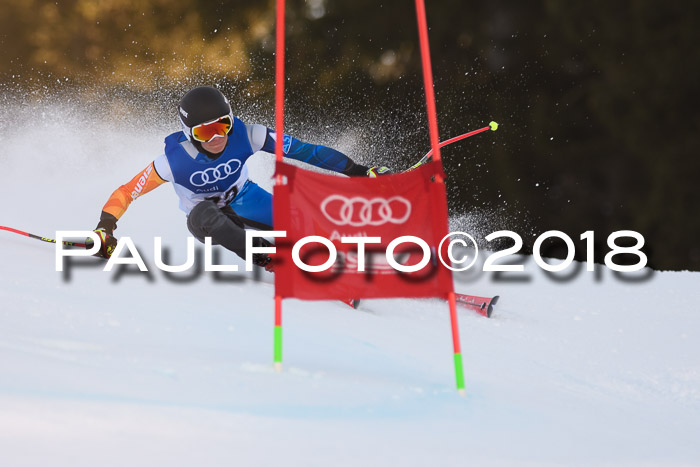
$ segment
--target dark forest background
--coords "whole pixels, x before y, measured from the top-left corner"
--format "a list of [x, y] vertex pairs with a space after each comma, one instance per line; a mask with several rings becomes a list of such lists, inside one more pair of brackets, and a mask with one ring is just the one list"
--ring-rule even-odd
[[[602, 260], [607, 235], [622, 228], [642, 232], [652, 268], [700, 270], [700, 198], [696, 184], [700, 174], [700, 47], [700, 2], [618, 1], [489, 1], [430, 0], [426, 1], [441, 141], [498, 120], [500, 129], [445, 147], [443, 156], [448, 178], [450, 211], [454, 214], [479, 212], [495, 228], [501, 218], [531, 246], [535, 236], [551, 228], [567, 232], [581, 247], [580, 234], [593, 229], [600, 247], [596, 259]], [[275, 1], [92, 0], [3, 2], [0, 20], [0, 93], [63, 93], [95, 87], [142, 98], [172, 110], [182, 92], [193, 85], [217, 82], [235, 103], [255, 101], [267, 125], [273, 125]], [[414, 3], [408, 0], [295, 0], [287, 2], [287, 119], [289, 132], [304, 139], [309, 128], [327, 127], [339, 133], [352, 127], [371, 142], [354, 158], [405, 167], [429, 150]]]

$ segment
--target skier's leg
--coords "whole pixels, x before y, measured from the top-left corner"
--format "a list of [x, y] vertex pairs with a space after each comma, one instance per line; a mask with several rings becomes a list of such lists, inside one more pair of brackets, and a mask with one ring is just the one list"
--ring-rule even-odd
[[[188, 229], [200, 242], [204, 242], [204, 237], [211, 237], [213, 245], [220, 245], [233, 252], [245, 260], [246, 246], [246, 236], [243, 222], [233, 209], [229, 206], [220, 209], [213, 201], [204, 201], [197, 204], [190, 213], [187, 220]], [[270, 257], [267, 253], [252, 253], [252, 263], [265, 269], [270, 272], [274, 269]], [[262, 237], [252, 238], [252, 246], [259, 247], [268, 247], [272, 245]]]
[[222, 246], [235, 253], [242, 258], [245, 258], [245, 240], [246, 236], [243, 222], [229, 206], [221, 210], [213, 201], [204, 201], [197, 204], [190, 213], [187, 219], [187, 225], [189, 230], [200, 242], [204, 242], [204, 237], [211, 237], [213, 244]]

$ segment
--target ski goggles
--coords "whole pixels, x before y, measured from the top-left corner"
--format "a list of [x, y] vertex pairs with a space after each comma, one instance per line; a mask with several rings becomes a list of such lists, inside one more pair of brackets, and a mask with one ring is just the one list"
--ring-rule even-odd
[[233, 123], [230, 115], [226, 115], [218, 118], [219, 119], [209, 122], [194, 126], [191, 131], [192, 137], [197, 141], [205, 143], [211, 141], [217, 137], [222, 137], [226, 135], [230, 132]]

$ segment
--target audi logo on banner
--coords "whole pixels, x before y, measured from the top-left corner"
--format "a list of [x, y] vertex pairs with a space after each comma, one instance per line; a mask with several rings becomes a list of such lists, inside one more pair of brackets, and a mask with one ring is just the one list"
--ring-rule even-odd
[[195, 172], [191, 175], [189, 180], [192, 185], [198, 187], [217, 182], [225, 179], [239, 170], [242, 164], [239, 160], [233, 159], [225, 163], [220, 164], [213, 168], [209, 168], [202, 171]]
[[353, 227], [378, 226], [388, 223], [402, 224], [407, 221], [411, 213], [411, 203], [402, 196], [394, 196], [387, 199], [378, 197], [369, 199], [357, 196], [348, 198], [342, 195], [330, 195], [322, 201], [320, 207], [322, 214], [331, 222], [340, 226], [348, 225]]

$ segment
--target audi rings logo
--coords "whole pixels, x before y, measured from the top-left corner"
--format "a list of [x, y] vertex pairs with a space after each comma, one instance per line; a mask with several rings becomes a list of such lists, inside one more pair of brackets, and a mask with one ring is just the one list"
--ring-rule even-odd
[[411, 213], [411, 203], [406, 199], [400, 196], [395, 196], [387, 199], [378, 197], [370, 199], [359, 197], [348, 198], [341, 195], [331, 195], [322, 201], [320, 207], [322, 212], [327, 219], [337, 225], [342, 226], [347, 225], [355, 227], [374, 226], [379, 226], [387, 223], [402, 224], [407, 221]]
[[225, 163], [220, 164], [213, 168], [209, 168], [202, 171], [195, 172], [191, 175], [189, 180], [191, 184], [197, 187], [205, 186], [205, 185], [217, 182], [225, 179], [239, 170], [242, 164], [239, 160], [233, 159]]

